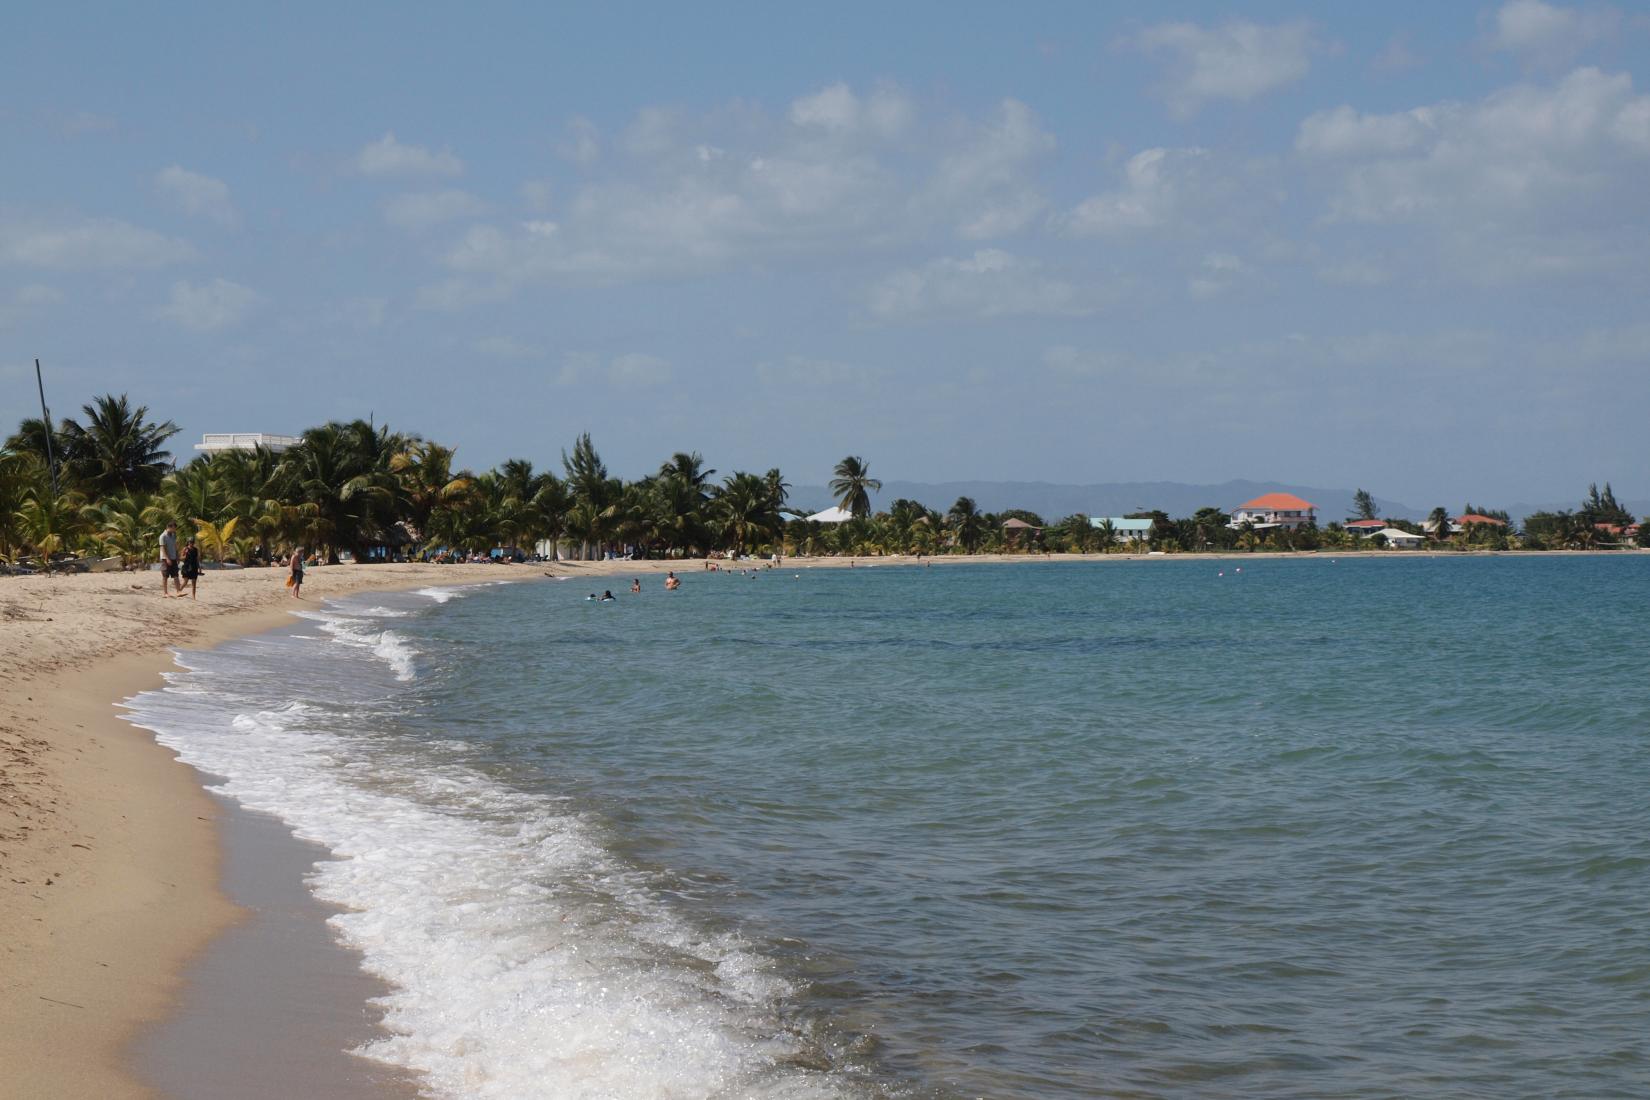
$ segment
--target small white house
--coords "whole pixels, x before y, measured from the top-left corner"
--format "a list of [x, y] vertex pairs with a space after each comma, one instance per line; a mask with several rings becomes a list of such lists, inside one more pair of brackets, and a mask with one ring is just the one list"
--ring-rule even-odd
[[300, 441], [299, 437], [261, 433], [205, 433], [200, 442], [194, 445], [194, 449], [209, 456], [226, 451], [251, 451], [261, 446], [271, 451], [279, 453], [297, 445]]
[[1392, 527], [1387, 527], [1375, 533], [1385, 539], [1387, 546], [1397, 549], [1413, 549], [1418, 548], [1426, 541], [1424, 536]]
[[1150, 541], [1154, 522], [1150, 517], [1135, 518], [1117, 517], [1091, 517], [1090, 522], [1092, 528], [1103, 529], [1107, 522], [1111, 524], [1114, 534], [1114, 541], [1120, 543], [1135, 541]]

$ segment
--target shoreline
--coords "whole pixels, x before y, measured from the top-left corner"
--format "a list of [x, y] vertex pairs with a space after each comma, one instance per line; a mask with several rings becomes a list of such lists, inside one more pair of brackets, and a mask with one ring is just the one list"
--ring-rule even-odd
[[[303, 604], [288, 598], [279, 570], [212, 571], [203, 576], [200, 601], [159, 600], [154, 572], [11, 578], [0, 581], [0, 614], [14, 659], [0, 670], [0, 956], [0, 1062], [8, 1068], [0, 1096], [118, 1097], [153, 1094], [133, 1076], [132, 1043], [142, 1032], [175, 1013], [188, 969], [221, 936], [244, 920], [246, 912], [225, 895], [224, 839], [228, 808], [207, 792], [210, 780], [121, 718], [115, 708], [132, 695], [161, 686], [177, 648], [201, 648], [278, 627], [294, 612], [352, 592], [544, 579], [656, 577], [673, 568], [687, 580], [704, 571], [704, 559], [483, 565], [326, 566], [310, 570]], [[1013, 555], [784, 559], [781, 569], [990, 564], [1330, 558], [1546, 557], [1525, 552], [1349, 551], [1336, 553]], [[766, 566], [758, 561], [717, 563], [734, 569]], [[1594, 556], [1621, 551], [1571, 551], [1559, 556]]]
[[214, 939], [246, 916], [223, 892], [222, 806], [207, 792], [206, 778], [119, 716], [117, 706], [139, 692], [159, 688], [178, 648], [205, 648], [282, 625], [293, 612], [351, 592], [543, 579], [526, 566], [371, 565], [315, 567], [306, 578], [304, 602], [290, 599], [280, 570], [211, 571], [203, 576], [198, 600], [161, 599], [152, 572], [8, 578], [0, 582], [0, 613], [12, 660], [0, 668], [0, 1000], [1, 1097], [140, 1097], [154, 1094], [133, 1076], [128, 1049], [142, 1030], [169, 1016], [183, 987], [184, 970]]

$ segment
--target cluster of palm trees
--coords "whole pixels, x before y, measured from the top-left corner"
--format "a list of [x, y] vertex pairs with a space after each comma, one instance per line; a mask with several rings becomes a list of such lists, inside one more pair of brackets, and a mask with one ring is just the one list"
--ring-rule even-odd
[[[57, 423], [27, 418], [0, 449], [0, 559], [50, 561], [76, 555], [117, 557], [131, 566], [153, 560], [159, 533], [170, 521], [196, 536], [206, 559], [247, 563], [274, 560], [300, 546], [333, 560], [480, 554], [503, 548], [528, 552], [548, 543], [585, 558], [616, 549], [663, 557], [789, 549], [784, 508], [790, 487], [777, 468], [759, 474], [739, 470], [718, 481], [697, 452], [677, 452], [652, 475], [630, 482], [610, 475], [587, 433], [563, 457], [562, 477], [515, 458], [480, 474], [456, 467], [453, 448], [366, 421], [332, 422], [310, 429], [289, 450], [227, 450], [175, 466], [166, 444], [180, 429], [121, 396], [106, 395]], [[843, 506], [861, 517], [870, 512], [869, 494], [881, 488], [861, 457], [839, 463], [835, 483]]]

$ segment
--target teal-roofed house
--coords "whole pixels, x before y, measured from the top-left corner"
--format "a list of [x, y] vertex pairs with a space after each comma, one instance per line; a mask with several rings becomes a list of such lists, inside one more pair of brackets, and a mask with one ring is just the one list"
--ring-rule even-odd
[[1152, 518], [1100, 517], [1090, 516], [1091, 527], [1102, 530], [1106, 524], [1110, 523], [1114, 532], [1114, 538], [1117, 543], [1126, 543], [1135, 541], [1146, 542], [1150, 540], [1154, 522]]

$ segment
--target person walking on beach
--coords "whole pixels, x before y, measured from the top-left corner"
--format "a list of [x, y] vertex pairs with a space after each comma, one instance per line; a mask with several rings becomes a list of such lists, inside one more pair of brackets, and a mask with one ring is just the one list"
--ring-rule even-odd
[[296, 547], [289, 560], [289, 578], [287, 584], [292, 588], [294, 597], [301, 599], [301, 589], [304, 578], [304, 562], [303, 547]]
[[183, 582], [188, 581], [191, 599], [196, 599], [197, 584], [200, 571], [199, 551], [196, 539], [192, 537], [187, 540], [182, 556], [180, 570], [181, 578], [178, 582], [178, 594], [181, 599]]
[[162, 575], [163, 598], [169, 597], [169, 582], [176, 582], [178, 597], [182, 596], [182, 583], [179, 579], [179, 553], [176, 532], [177, 526], [175, 522], [168, 522], [159, 539], [160, 564]]

